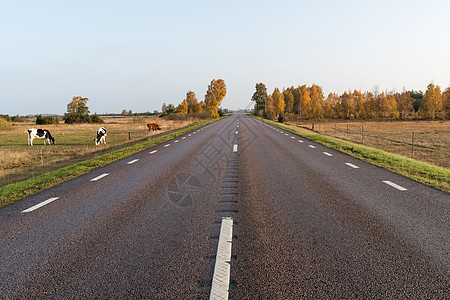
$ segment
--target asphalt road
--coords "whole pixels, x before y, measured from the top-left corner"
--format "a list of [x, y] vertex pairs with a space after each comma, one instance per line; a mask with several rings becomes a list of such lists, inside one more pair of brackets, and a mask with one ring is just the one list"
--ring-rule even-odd
[[449, 297], [450, 249], [449, 194], [434, 189], [345, 155], [308, 140], [242, 115], [233, 116], [84, 175], [0, 209], [0, 299], [48, 298], [73, 299], [85, 298], [144, 299], [208, 299], [211, 291], [218, 244], [222, 239], [221, 223], [223, 216], [232, 219], [229, 295], [231, 299], [312, 299], [339, 298], [444, 299]]

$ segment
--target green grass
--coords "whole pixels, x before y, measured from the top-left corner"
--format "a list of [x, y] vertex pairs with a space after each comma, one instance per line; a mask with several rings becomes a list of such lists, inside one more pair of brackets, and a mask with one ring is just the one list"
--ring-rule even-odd
[[380, 150], [345, 141], [332, 137], [316, 133], [306, 130], [292, 127], [258, 117], [254, 117], [260, 120], [283, 129], [290, 132], [315, 141], [329, 147], [375, 165], [433, 187], [444, 191], [450, 194], [450, 169], [439, 167]]
[[167, 141], [218, 120], [219, 119], [213, 119], [174, 132], [121, 149], [81, 162], [53, 171], [16, 183], [11, 184], [0, 187], [0, 207], [34, 194], [74, 178], [111, 163], [129, 156], [133, 154]]

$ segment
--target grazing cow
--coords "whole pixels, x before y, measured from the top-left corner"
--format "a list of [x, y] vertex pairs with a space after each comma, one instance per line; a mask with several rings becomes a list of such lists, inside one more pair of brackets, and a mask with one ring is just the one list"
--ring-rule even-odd
[[33, 145], [32, 143], [35, 138], [42, 138], [44, 141], [44, 146], [46, 140], [50, 146], [50, 144], [55, 144], [55, 140], [52, 136], [48, 130], [44, 129], [40, 129], [30, 128], [32, 129], [28, 129], [28, 145], [34, 146]]
[[149, 130], [150, 131], [161, 130], [161, 129], [158, 124], [154, 123], [148, 123], [147, 126]]
[[106, 128], [104, 127], [99, 127], [97, 131], [97, 138], [95, 140], [95, 144], [97, 145], [102, 144], [100, 143], [106, 144], [106, 138], [105, 138], [107, 135]]

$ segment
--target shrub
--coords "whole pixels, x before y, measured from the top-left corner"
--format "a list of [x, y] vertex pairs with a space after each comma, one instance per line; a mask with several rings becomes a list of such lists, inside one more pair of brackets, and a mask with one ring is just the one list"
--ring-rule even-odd
[[105, 123], [103, 119], [101, 119], [95, 112], [95, 114], [91, 116], [91, 122], [93, 123], [97, 123], [101, 124]]
[[11, 128], [11, 124], [3, 118], [0, 118], [0, 130], [7, 130]]
[[54, 124], [58, 124], [58, 117], [54, 117], [46, 116], [39, 115], [36, 119], [36, 124], [41, 125]]
[[283, 123], [285, 120], [285, 119], [284, 115], [280, 114], [278, 117], [278, 121], [279, 123]]

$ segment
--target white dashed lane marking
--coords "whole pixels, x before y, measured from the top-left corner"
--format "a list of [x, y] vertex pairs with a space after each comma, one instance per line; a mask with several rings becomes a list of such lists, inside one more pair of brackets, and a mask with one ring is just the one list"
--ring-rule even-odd
[[184, 137], [183, 135], [182, 139], [186, 139], [185, 135]]
[[232, 243], [233, 219], [229, 217], [227, 218], [222, 218], [218, 244], [215, 264], [211, 290], [210, 295], [210, 299], [228, 299], [229, 295], [229, 287], [230, 279]]
[[33, 211], [37, 209], [54, 201], [60, 198], [58, 197], [53, 197], [55, 198], [51, 198], [40, 203], [27, 209], [21, 212], [24, 213], [25, 213]]
[[359, 167], [353, 164], [349, 163], [345, 163], [346, 165], [350, 167], [355, 169], [359, 168]]
[[174, 143], [178, 143], [179, 141], [180, 140], [175, 140]]
[[150, 152], [149, 153], [149, 154], [153, 154], [157, 152], [158, 152], [158, 150], [154, 150]]
[[407, 189], [394, 183], [390, 181], [383, 181], [383, 183], [387, 184], [401, 191], [406, 191]]
[[313, 148], [317, 148], [316, 147], [312, 145], [308, 145], [309, 147], [315, 149]]
[[237, 152], [238, 146], [239, 145], [235, 144], [233, 146], [233, 152]]
[[323, 152], [324, 155], [332, 157], [330, 156], [334, 156], [333, 155], [327, 152]]
[[165, 145], [164, 146], [164, 147], [168, 147], [172, 144], [167, 144]]
[[134, 163], [138, 161], [139, 161], [139, 159], [135, 159], [131, 161], [126, 164], [130, 164], [129, 165]]
[[103, 174], [98, 176], [90, 180], [91, 182], [98, 181], [100, 179], [109, 175], [109, 173], [105, 173]]
[[301, 143], [303, 143], [303, 141], [301, 140], [297, 140]]

